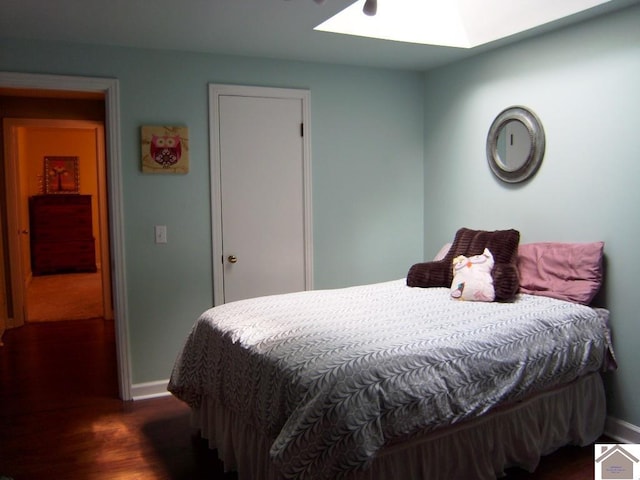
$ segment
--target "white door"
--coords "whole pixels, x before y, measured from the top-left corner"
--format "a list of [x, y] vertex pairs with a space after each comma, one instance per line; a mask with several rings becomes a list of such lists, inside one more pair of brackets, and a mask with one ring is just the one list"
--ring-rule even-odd
[[212, 136], [217, 159], [212, 167], [213, 183], [217, 186], [214, 199], [214, 222], [219, 230], [214, 236], [214, 279], [216, 283], [216, 304], [266, 295], [299, 291], [311, 288], [310, 220], [308, 142], [303, 132], [307, 110], [305, 91], [228, 86], [214, 92], [215, 101], [212, 124], [216, 134]]

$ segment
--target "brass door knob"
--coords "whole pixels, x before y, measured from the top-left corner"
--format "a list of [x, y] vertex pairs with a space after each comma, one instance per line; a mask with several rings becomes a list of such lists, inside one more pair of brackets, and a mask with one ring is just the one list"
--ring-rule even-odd
[[229, 263], [236, 263], [237, 261], [237, 257], [234, 255], [229, 255], [228, 258], [227, 257]]

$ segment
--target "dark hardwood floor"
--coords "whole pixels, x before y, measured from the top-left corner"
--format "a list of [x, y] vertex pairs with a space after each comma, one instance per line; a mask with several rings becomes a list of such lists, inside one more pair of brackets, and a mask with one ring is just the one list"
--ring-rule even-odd
[[[134, 402], [123, 402], [118, 399], [113, 322], [98, 319], [32, 324], [6, 332], [4, 338], [5, 347], [0, 347], [0, 480], [3, 476], [18, 480], [40, 480], [44, 479], [69, 480], [223, 479], [228, 480], [237, 478], [234, 474], [225, 474], [215, 454], [189, 430], [188, 407], [171, 396]], [[583, 480], [594, 478], [593, 450], [591, 446], [586, 448], [567, 447], [543, 459], [537, 471], [532, 474], [515, 469], [508, 471], [507, 480]]]
[[171, 397], [123, 403], [118, 397], [115, 344], [112, 320], [93, 319], [31, 324], [24, 327], [7, 331], [4, 336], [4, 347], [0, 347], [0, 479], [4, 475], [15, 480], [68, 479], [114, 480], [127, 479], [234, 479], [235, 475], [225, 475], [215, 453], [208, 450], [204, 443], [191, 435], [187, 406]]

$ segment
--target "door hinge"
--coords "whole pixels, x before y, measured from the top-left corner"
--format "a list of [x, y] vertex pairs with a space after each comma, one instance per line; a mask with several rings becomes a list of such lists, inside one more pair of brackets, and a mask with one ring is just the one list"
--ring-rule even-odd
[[300, 126], [300, 136], [303, 137], [304, 137], [304, 123], [301, 123]]

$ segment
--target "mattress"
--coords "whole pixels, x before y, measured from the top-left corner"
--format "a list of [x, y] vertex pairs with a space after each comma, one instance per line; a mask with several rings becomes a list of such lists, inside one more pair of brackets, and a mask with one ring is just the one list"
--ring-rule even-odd
[[384, 446], [417, 432], [426, 432], [478, 417], [505, 403], [514, 402], [602, 369], [612, 352], [606, 325], [608, 311], [548, 298], [522, 294], [512, 303], [461, 302], [451, 299], [447, 288], [407, 288], [404, 279], [372, 285], [271, 296], [230, 303], [206, 311], [197, 321], [175, 363], [168, 390], [197, 410], [206, 396], [256, 430], [270, 442], [269, 457], [286, 478], [330, 478], [366, 468]]

